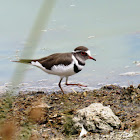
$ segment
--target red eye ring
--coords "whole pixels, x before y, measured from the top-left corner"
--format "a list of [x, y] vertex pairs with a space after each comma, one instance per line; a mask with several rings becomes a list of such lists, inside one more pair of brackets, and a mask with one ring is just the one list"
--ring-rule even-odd
[[82, 55], [86, 55], [86, 53], [85, 52], [81, 52]]

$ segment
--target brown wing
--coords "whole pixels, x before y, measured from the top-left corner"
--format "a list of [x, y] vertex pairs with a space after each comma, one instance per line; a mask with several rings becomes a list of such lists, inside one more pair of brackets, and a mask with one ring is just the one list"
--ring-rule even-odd
[[53, 65], [57, 65], [61, 64], [65, 65], [65, 66], [70, 64], [72, 61], [72, 53], [55, 53], [57, 54], [53, 54], [47, 57], [42, 58], [38, 60], [42, 65], [44, 67], [47, 69], [51, 70], [51, 69]]

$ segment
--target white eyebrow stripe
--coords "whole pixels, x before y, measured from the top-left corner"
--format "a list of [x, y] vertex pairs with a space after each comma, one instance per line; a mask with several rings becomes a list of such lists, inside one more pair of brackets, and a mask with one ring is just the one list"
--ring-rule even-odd
[[86, 52], [90, 57], [91, 55], [90, 50], [87, 50]]
[[78, 51], [71, 51], [74, 53], [81, 52], [81, 50], [76, 50]]

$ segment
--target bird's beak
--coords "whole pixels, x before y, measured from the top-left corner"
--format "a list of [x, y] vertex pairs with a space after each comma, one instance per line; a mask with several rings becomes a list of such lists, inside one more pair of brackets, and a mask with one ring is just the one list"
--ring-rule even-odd
[[96, 61], [96, 59], [90, 56], [88, 56], [90, 60], [91, 59], [93, 60]]

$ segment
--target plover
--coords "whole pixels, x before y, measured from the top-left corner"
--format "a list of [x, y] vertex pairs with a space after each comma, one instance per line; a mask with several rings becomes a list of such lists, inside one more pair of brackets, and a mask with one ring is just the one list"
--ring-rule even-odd
[[32, 59], [34, 60], [28, 59], [21, 59], [18, 61], [14, 61], [12, 62], [17, 62], [21, 63], [30, 64], [37, 67], [41, 69], [45, 72], [49, 74], [58, 75], [60, 78], [59, 84], [58, 85], [60, 88], [63, 94], [64, 94], [64, 92], [61, 86], [62, 79], [65, 78], [66, 78], [66, 85], [72, 85], [83, 86], [85, 85], [77, 84], [68, 84], [68, 77], [77, 73], [81, 71], [85, 65], [85, 61], [88, 59], [91, 59], [96, 61], [96, 59], [91, 56], [90, 51], [87, 47], [81, 46], [80, 46], [76, 48], [75, 47], [74, 51], [67, 53], [56, 53], [40, 59]]

